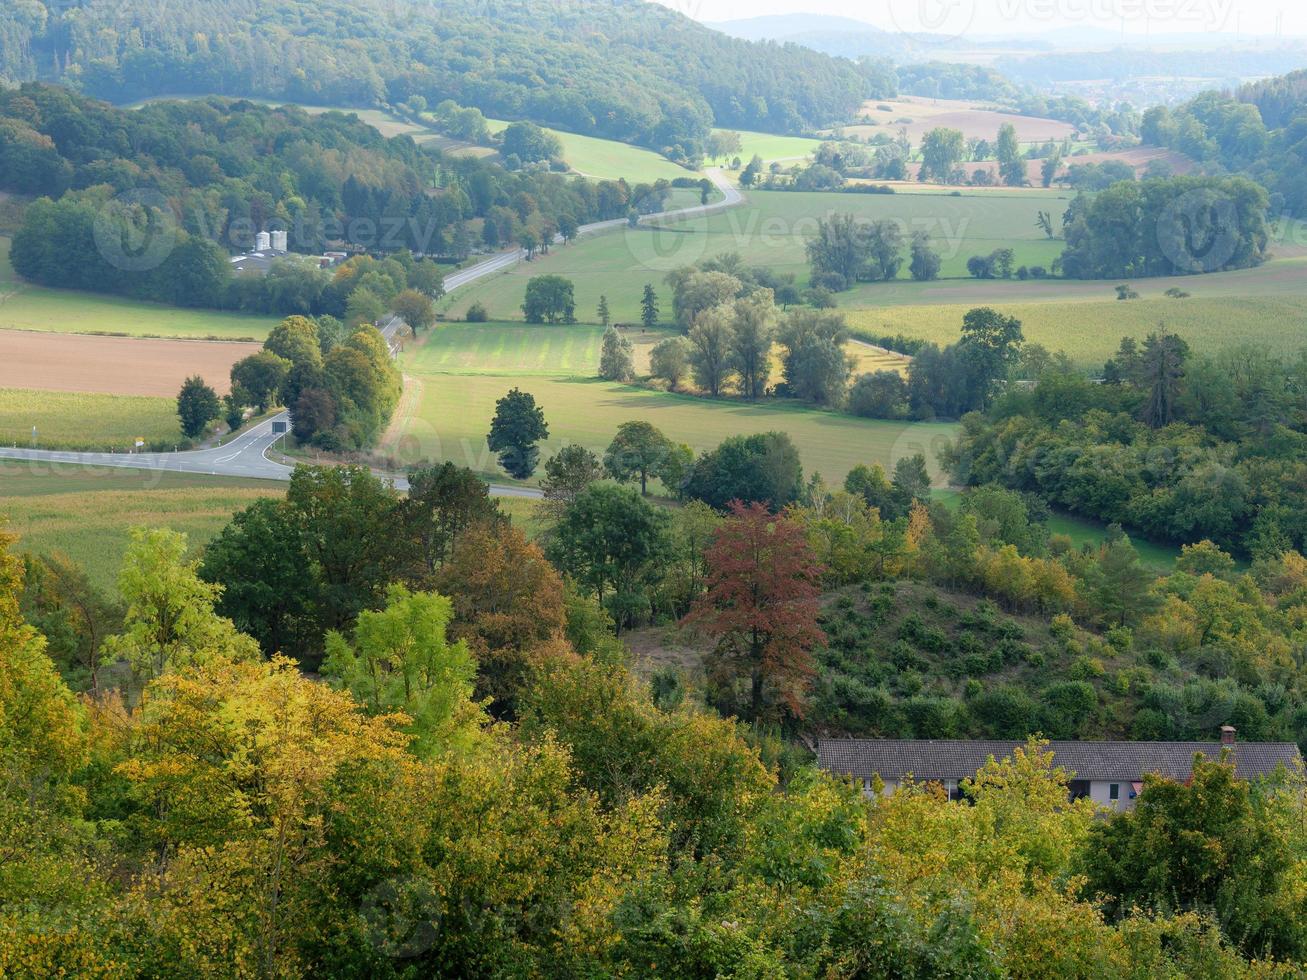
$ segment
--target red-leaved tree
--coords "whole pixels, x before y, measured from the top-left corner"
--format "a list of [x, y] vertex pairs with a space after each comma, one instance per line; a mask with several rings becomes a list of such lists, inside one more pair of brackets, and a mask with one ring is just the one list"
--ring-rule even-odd
[[784, 516], [771, 514], [761, 503], [731, 502], [731, 515], [716, 533], [706, 555], [707, 588], [684, 621], [703, 630], [716, 640], [709, 670], [713, 680], [731, 691], [731, 702], [745, 701], [735, 693], [743, 683], [748, 685], [747, 704], [738, 705], [751, 720], [775, 720], [786, 713], [801, 718], [814, 671], [810, 651], [826, 639], [818, 624], [820, 567], [800, 526]]

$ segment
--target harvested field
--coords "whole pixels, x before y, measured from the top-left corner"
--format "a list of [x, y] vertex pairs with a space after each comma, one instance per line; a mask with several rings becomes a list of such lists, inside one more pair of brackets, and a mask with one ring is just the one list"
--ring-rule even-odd
[[248, 343], [109, 337], [0, 330], [0, 387], [126, 395], [175, 396], [184, 379], [197, 373], [220, 393], [228, 392], [230, 365], [260, 349], [260, 344]]
[[1050, 119], [1016, 115], [978, 107], [966, 101], [935, 99], [920, 97], [904, 97], [892, 100], [872, 100], [864, 104], [859, 116], [860, 123], [842, 128], [845, 134], [866, 137], [882, 132], [895, 136], [900, 128], [906, 128], [909, 137], [916, 145], [929, 130], [941, 127], [960, 130], [967, 138], [975, 137], [993, 140], [1003, 123], [1011, 123], [1016, 129], [1020, 143], [1043, 142], [1050, 139], [1059, 140], [1075, 132], [1075, 127], [1068, 123]]

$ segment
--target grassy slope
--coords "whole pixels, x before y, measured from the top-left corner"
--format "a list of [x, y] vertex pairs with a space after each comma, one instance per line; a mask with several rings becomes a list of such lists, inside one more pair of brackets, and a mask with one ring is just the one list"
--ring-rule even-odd
[[14, 274], [9, 262], [9, 239], [0, 237], [0, 329], [20, 329], [69, 333], [108, 333], [141, 336], [262, 340], [277, 321], [272, 317], [180, 308], [76, 291], [51, 289], [22, 283]]
[[[671, 180], [679, 177], [698, 176], [697, 172], [680, 166], [651, 150], [611, 140], [556, 130], [547, 130], [558, 136], [563, 148], [563, 158], [573, 170], [590, 177], [612, 179], [625, 178], [629, 183], [652, 182], [660, 178]], [[509, 124], [508, 120], [487, 120], [488, 127], [493, 134], [501, 133]]]
[[20, 536], [18, 548], [44, 554], [58, 549], [84, 565], [98, 586], [112, 589], [131, 526], [167, 527], [187, 533], [195, 553], [229, 521], [232, 513], [263, 496], [284, 494], [285, 485], [266, 481], [244, 481], [194, 475], [136, 472], [89, 467], [32, 465], [24, 463], [0, 462], [0, 518], [7, 518], [9, 530]]
[[820, 471], [827, 480], [840, 481], [854, 464], [878, 461], [890, 464], [901, 455], [922, 450], [932, 455], [953, 426], [876, 422], [775, 401], [750, 404], [730, 399], [712, 400], [599, 381], [591, 376], [596, 369], [599, 329], [592, 327], [519, 327], [515, 325], [452, 325], [435, 331], [422, 345], [406, 353], [403, 369], [410, 382], [405, 402], [413, 407], [392, 426], [385, 449], [405, 463], [424, 457], [448, 459], [500, 480], [504, 478], [485, 443], [496, 400], [514, 386], [534, 394], [550, 427], [550, 439], [541, 446], [544, 459], [566, 443], [579, 443], [601, 454], [622, 422], [638, 419], [650, 421], [675, 440], [690, 444], [697, 452], [713, 447], [729, 435], [778, 430], [788, 432], [800, 450], [806, 472]]
[[766, 164], [775, 161], [795, 161], [813, 154], [821, 141], [811, 138], [777, 135], [747, 131], [737, 131], [740, 135], [742, 148], [738, 155], [743, 163], [747, 163], [756, 153]]
[[1048, 240], [1034, 225], [1037, 212], [1049, 205], [1043, 196], [985, 194], [956, 198], [946, 194], [867, 195], [750, 191], [749, 204], [710, 216], [669, 223], [663, 228], [626, 229], [580, 241], [459, 292], [446, 301], [445, 308], [459, 315], [474, 301], [483, 301], [496, 317], [516, 317], [530, 276], [548, 273], [563, 274], [574, 281], [578, 309], [584, 316], [594, 309], [600, 294], [606, 294], [615, 320], [637, 320], [643, 284], [652, 283], [664, 294], [663, 278], [672, 269], [728, 252], [738, 252], [746, 262], [793, 273], [802, 284], [809, 278], [804, 244], [815, 231], [817, 219], [835, 212], [852, 213], [864, 220], [898, 220], [909, 230], [927, 230], [945, 257], [943, 275], [964, 277], [966, 258], [1004, 246], [1016, 249], [1018, 264], [1051, 264], [1062, 244]]
[[32, 446], [32, 427], [37, 429], [37, 447], [45, 449], [129, 450], [137, 437], [152, 445], [181, 439], [175, 400], [168, 398], [4, 389], [0, 389], [0, 445]]

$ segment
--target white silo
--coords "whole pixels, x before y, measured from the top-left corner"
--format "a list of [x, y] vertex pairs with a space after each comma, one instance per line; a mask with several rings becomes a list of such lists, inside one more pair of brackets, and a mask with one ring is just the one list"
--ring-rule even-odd
[[271, 245], [271, 238], [269, 233], [265, 231], [261, 231], [256, 234], [256, 251], [262, 252], [270, 250]]
[[288, 234], [286, 230], [275, 230], [271, 232], [271, 247], [273, 251], [284, 252], [288, 251], [287, 245], [288, 243]]

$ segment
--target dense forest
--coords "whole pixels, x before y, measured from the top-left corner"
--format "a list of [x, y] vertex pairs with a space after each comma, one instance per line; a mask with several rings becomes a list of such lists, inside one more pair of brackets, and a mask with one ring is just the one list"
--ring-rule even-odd
[[698, 158], [710, 125], [790, 133], [845, 121], [864, 98], [888, 94], [884, 72], [796, 46], [757, 44], [728, 38], [658, 4], [629, 0], [579, 0], [563, 4], [540, 1], [483, 4], [470, 0], [424, 3], [411, 0], [289, 0], [271, 5], [248, 0], [187, 0], [162, 7], [146, 0], [47, 3], [25, 0], [0, 8], [0, 73], [14, 80], [42, 79], [67, 83], [90, 95], [121, 102], [168, 94], [255, 96], [314, 104], [366, 107], [422, 96], [432, 105], [448, 98], [503, 119], [528, 118], [545, 125], [647, 145], [677, 159]]
[[[506, 519], [476, 474], [447, 464], [414, 469], [406, 495], [363, 468], [297, 468], [285, 495], [250, 505], [195, 560], [184, 537], [163, 529], [134, 531], [114, 594], [99, 590], [66, 558], [15, 555], [7, 535], [0, 545], [0, 972], [22, 976], [588, 976], [965, 977], [1290, 978], [1307, 954], [1303, 775], [1289, 771], [1250, 786], [1218, 760], [1198, 763], [1189, 785], [1150, 778], [1134, 812], [1104, 819], [1087, 800], [1068, 801], [1067, 774], [1039, 741], [987, 764], [951, 803], [937, 784], [909, 785], [882, 799], [817, 771], [792, 738], [820, 730], [942, 737], [970, 733], [1020, 738], [1029, 731], [1206, 738], [1217, 723], [1235, 723], [1245, 738], [1307, 738], [1300, 670], [1307, 568], [1283, 543], [1245, 571], [1212, 543], [1196, 544], [1164, 578], [1144, 567], [1124, 535], [1082, 550], [1047, 532], [1024, 497], [993, 486], [970, 493], [956, 512], [928, 502], [923, 463], [858, 470], [843, 490], [808, 481], [794, 504], [774, 512], [760, 502], [663, 508], [608, 478], [634, 479], [615, 445], [603, 462], [574, 446], [552, 459], [537, 543]], [[676, 661], [639, 676], [619, 635], [648, 621], [683, 629], [704, 670]], [[751, 493], [769, 494], [769, 454]]]
[[1165, 106], [1152, 107], [1144, 115], [1140, 133], [1144, 143], [1181, 151], [1211, 172], [1239, 172], [1259, 180], [1269, 190], [1274, 214], [1307, 215], [1307, 104], [1303, 99], [1303, 80], [1301, 72], [1243, 87], [1236, 92], [1207, 91], [1173, 109]]
[[[276, 108], [219, 98], [154, 103], [130, 112], [38, 82], [0, 93], [0, 190], [48, 196], [27, 208], [23, 226], [15, 237], [10, 259], [21, 276], [46, 285], [113, 292], [178, 304], [345, 317], [349, 294], [345, 278], [289, 258], [275, 263], [268, 277], [232, 277], [227, 253], [253, 248], [256, 231], [285, 228], [291, 251], [320, 254], [330, 243], [343, 248], [393, 252], [403, 249], [458, 260], [474, 245], [493, 247], [527, 239], [546, 244], [589, 220], [624, 216], [633, 208], [656, 208], [664, 188], [562, 176], [542, 168], [510, 173], [499, 166], [422, 149], [406, 137], [386, 138], [353, 116], [338, 112], [311, 115], [295, 107]], [[425, 275], [423, 289], [438, 290], [440, 276]], [[149, 247], [132, 252], [131, 241], [146, 241]], [[384, 299], [411, 284], [400, 280]]]

